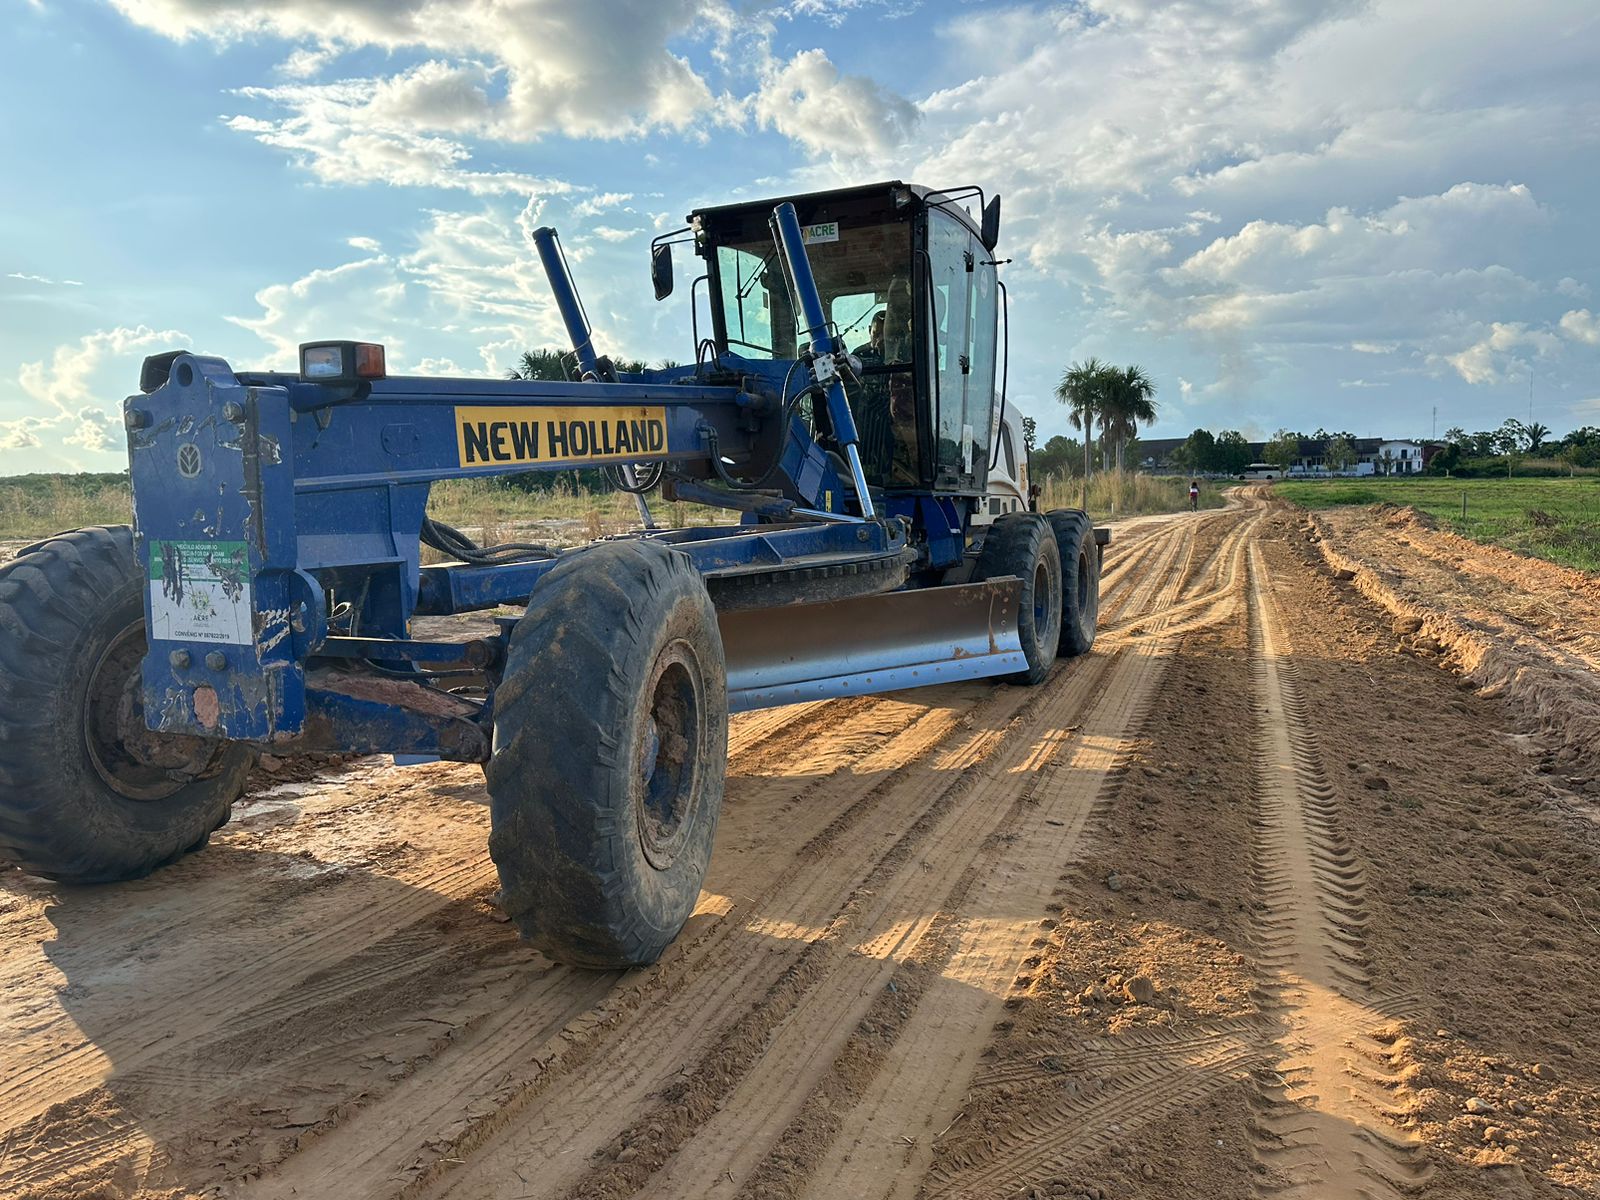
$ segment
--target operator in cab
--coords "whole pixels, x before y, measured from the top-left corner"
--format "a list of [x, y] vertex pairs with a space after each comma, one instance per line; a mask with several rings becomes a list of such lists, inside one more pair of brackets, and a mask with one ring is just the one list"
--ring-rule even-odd
[[909, 346], [909, 337], [897, 340], [892, 352], [887, 339], [888, 306], [875, 312], [869, 324], [869, 340], [852, 351], [863, 365], [863, 376], [853, 408], [860, 433], [863, 464], [870, 478], [890, 486], [914, 486], [918, 481], [915, 468], [917, 445], [914, 395], [911, 375], [903, 370], [895, 371], [888, 368], [909, 364], [909, 354], [902, 349]]

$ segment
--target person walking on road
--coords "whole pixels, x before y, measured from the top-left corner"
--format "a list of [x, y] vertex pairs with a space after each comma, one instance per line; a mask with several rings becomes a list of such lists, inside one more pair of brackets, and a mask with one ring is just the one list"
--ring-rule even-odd
[[1197, 511], [1198, 507], [1199, 489], [1198, 481], [1192, 478], [1189, 488], [1189, 498], [1191, 511]]

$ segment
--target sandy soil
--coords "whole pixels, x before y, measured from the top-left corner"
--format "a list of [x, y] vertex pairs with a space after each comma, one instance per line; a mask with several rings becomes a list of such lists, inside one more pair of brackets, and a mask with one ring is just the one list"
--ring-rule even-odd
[[1595, 595], [1570, 579], [1476, 555], [1405, 515], [1360, 513], [1314, 522], [1249, 495], [1236, 509], [1124, 525], [1107, 563], [1100, 642], [1037, 689], [968, 685], [774, 710], [736, 719], [720, 842], [696, 918], [658, 967], [622, 975], [568, 972], [523, 947], [496, 909], [481, 771], [447, 764], [399, 769], [375, 760], [263, 774], [209, 849], [148, 880], [109, 889], [61, 889], [9, 871], [0, 887], [0, 1196], [444, 1199], [687, 1197], [1478, 1197], [1600, 1194], [1600, 927], [1592, 747], [1569, 728], [1595, 681]]

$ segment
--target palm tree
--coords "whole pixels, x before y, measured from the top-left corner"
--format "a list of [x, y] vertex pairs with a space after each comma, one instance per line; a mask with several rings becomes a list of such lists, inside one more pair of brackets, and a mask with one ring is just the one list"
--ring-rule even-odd
[[1530, 454], [1537, 454], [1544, 444], [1545, 440], [1551, 432], [1549, 428], [1541, 423], [1533, 422], [1524, 425], [1522, 431], [1526, 451]]
[[529, 351], [524, 351], [520, 357], [517, 365], [508, 372], [508, 379], [565, 381], [571, 378], [566, 369], [562, 352], [553, 349], [540, 348]]
[[1156, 389], [1154, 382], [1140, 366], [1134, 365], [1122, 369], [1112, 368], [1108, 370], [1101, 416], [1103, 431], [1108, 439], [1114, 439], [1116, 448], [1116, 467], [1119, 472], [1124, 468], [1125, 449], [1128, 442], [1137, 436], [1140, 424], [1150, 424], [1155, 420], [1157, 407], [1153, 399]]
[[1092, 356], [1080, 363], [1073, 363], [1063, 374], [1054, 394], [1059, 401], [1069, 406], [1071, 425], [1084, 432], [1084, 470], [1085, 488], [1091, 471], [1091, 449], [1093, 425], [1098, 415], [1104, 428], [1104, 408], [1110, 375], [1116, 370]]

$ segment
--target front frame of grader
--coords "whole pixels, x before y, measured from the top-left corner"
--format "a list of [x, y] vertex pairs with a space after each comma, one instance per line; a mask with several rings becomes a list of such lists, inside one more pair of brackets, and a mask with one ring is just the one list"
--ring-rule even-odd
[[[679, 497], [747, 505], [746, 525], [638, 532], [690, 557], [722, 613], [731, 710], [1016, 672], [1025, 665], [1016, 635], [1016, 587], [997, 582], [900, 591], [915, 557], [913, 519], [878, 515], [861, 477], [853, 421], [792, 206], [785, 205], [773, 223], [811, 338], [805, 361], [735, 360], [706, 384], [682, 376], [614, 382], [593, 350], [586, 318], [551, 231], [535, 238], [587, 378], [580, 382], [339, 376], [330, 383], [300, 375], [237, 373], [224, 361], [183, 353], [148, 362], [143, 392], [126, 401], [137, 553], [149, 576], [143, 709], [157, 732], [256, 742], [287, 751], [388, 752], [481, 762], [489, 757], [493, 690], [510, 626], [456, 641], [413, 639], [412, 620], [523, 603], [559, 558], [421, 565], [419, 541], [433, 481], [618, 465], [670, 464]], [[796, 428], [789, 413], [796, 367], [830, 412], [847, 471]], [[758, 462], [779, 457], [791, 497], [760, 492], [737, 494], [695, 482], [725, 464]], [[487, 696], [475, 712], [425, 684], [440, 671], [485, 679]], [[787, 577], [811, 581], [801, 588], [758, 586]]]

